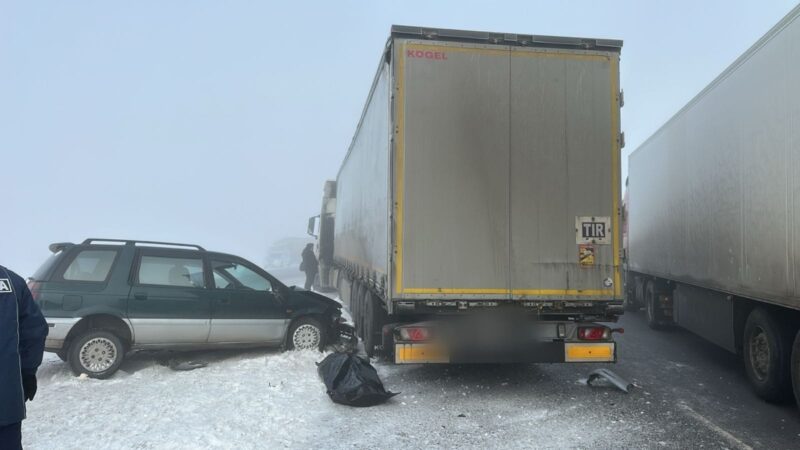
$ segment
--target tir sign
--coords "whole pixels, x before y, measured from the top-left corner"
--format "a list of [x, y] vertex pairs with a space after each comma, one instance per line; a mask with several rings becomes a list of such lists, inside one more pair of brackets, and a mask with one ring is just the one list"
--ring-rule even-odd
[[612, 231], [610, 225], [610, 217], [585, 216], [581, 217], [576, 217], [575, 232], [576, 230], [576, 244], [598, 244], [602, 245], [609, 244]]
[[606, 232], [605, 228], [605, 224], [601, 222], [582, 222], [582, 237], [585, 239], [601, 239], [605, 238]]

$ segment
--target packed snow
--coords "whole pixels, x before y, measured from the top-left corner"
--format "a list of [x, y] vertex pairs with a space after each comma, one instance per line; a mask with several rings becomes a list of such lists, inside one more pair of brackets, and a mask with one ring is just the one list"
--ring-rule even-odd
[[315, 426], [334, 410], [316, 373], [315, 362], [321, 359], [321, 353], [309, 351], [299, 352], [254, 351], [191, 353], [183, 354], [185, 360], [201, 359], [210, 363], [208, 367], [184, 372], [172, 371], [151, 354], [134, 355], [112, 379], [104, 380], [74, 377], [65, 363], [49, 353], [39, 372], [40, 388], [36, 398], [28, 407], [29, 420], [24, 422], [24, 444], [30, 448], [190, 448], [207, 447], [230, 448], [271, 448], [312, 445], [315, 440]]
[[[324, 446], [333, 448], [382, 446], [387, 447], [444, 446], [457, 445], [477, 448], [503, 437], [506, 427], [537, 426], [559, 421], [575, 411], [576, 405], [557, 410], [525, 401], [513, 392], [524, 388], [503, 369], [498, 373], [488, 368], [463, 376], [441, 367], [432, 371], [420, 366], [393, 366], [386, 363], [375, 363], [380, 375], [387, 383], [387, 389], [404, 392], [382, 405], [369, 408], [352, 408], [331, 403], [316, 372], [316, 362], [323, 360], [324, 354], [312, 351], [282, 352], [275, 350], [180, 352], [173, 356], [182, 361], [202, 360], [209, 363], [207, 367], [185, 372], [175, 371], [166, 366], [166, 355], [149, 353], [134, 354], [110, 380], [99, 380], [73, 376], [67, 365], [50, 353], [39, 370], [40, 390], [28, 409], [29, 419], [23, 423], [23, 444], [30, 449], [66, 448], [71, 449], [102, 448], [170, 449], [199, 448], [302, 448]], [[572, 428], [577, 434], [577, 442], [594, 434], [577, 423], [561, 424], [562, 430]], [[537, 435], [555, 442], [565, 437], [539, 431]], [[497, 405], [487, 405], [493, 398]]]
[[[273, 349], [229, 350], [163, 353], [144, 352], [129, 355], [118, 373], [106, 381], [73, 376], [67, 364], [48, 352], [39, 371], [39, 390], [34, 401], [28, 404], [28, 418], [23, 424], [23, 443], [26, 449], [111, 449], [392, 448], [457, 448], [674, 447], [746, 447], [721, 428], [721, 409], [719, 389], [726, 388], [694, 369], [709, 362], [702, 354], [687, 360], [686, 343], [672, 343], [675, 338], [649, 342], [641, 339], [661, 339], [660, 335], [646, 334], [643, 322], [634, 316], [622, 324], [636, 332], [635, 339], [620, 338], [621, 365], [562, 364], [462, 365], [398, 365], [372, 360], [387, 389], [400, 394], [380, 406], [356, 408], [334, 404], [328, 397], [315, 367], [326, 355], [315, 351], [284, 352]], [[584, 384], [588, 373], [599, 367], [610, 367], [636, 385], [628, 395], [605, 383], [590, 388]], [[209, 365], [190, 371], [173, 371], [168, 363], [204, 361]], [[671, 357], [654, 362], [653, 346], [670, 349]], [[687, 377], [699, 378], [697, 383], [676, 382]], [[766, 405], [754, 398], [750, 409]]]

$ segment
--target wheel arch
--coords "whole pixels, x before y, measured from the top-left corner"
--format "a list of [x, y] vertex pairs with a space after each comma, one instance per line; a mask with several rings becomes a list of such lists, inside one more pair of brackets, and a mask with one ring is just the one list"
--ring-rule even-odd
[[128, 323], [122, 318], [118, 316], [110, 314], [99, 313], [86, 316], [82, 318], [74, 325], [65, 338], [65, 343], [68, 343], [85, 332], [91, 329], [99, 329], [106, 330], [113, 333], [121, 339], [127, 350], [133, 345], [133, 333]]

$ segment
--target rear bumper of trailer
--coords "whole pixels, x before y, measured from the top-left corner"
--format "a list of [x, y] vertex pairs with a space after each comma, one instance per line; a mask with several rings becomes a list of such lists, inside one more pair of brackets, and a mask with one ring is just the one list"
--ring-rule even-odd
[[396, 364], [441, 363], [529, 363], [616, 362], [616, 343], [611, 336], [616, 330], [596, 323], [582, 322], [537, 321], [525, 326], [497, 324], [497, 328], [475, 328], [475, 323], [468, 322], [456, 325], [447, 321], [430, 321], [395, 326], [392, 332], [391, 346]]

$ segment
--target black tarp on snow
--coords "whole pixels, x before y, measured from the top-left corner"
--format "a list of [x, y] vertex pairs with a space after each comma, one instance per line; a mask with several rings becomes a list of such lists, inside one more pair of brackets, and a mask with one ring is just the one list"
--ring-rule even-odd
[[384, 402], [396, 394], [385, 390], [374, 367], [365, 359], [351, 353], [331, 353], [322, 362], [318, 363], [318, 372], [326, 386], [328, 394], [334, 402], [345, 405], [362, 407], [376, 405]]

